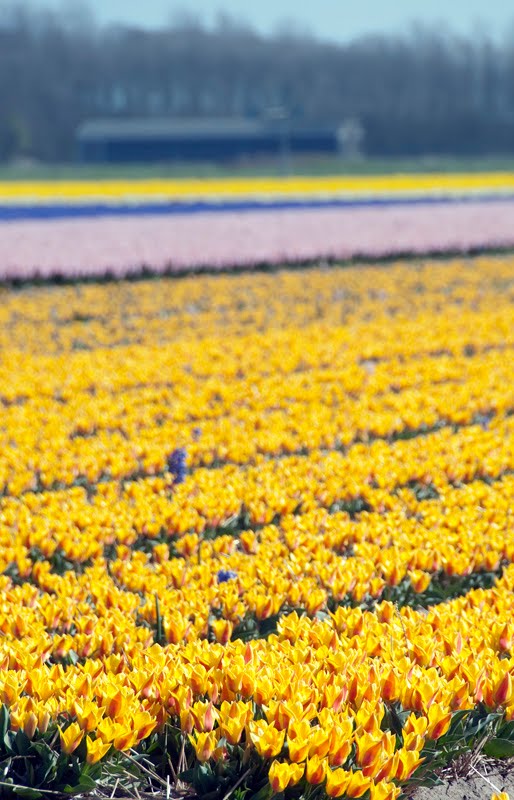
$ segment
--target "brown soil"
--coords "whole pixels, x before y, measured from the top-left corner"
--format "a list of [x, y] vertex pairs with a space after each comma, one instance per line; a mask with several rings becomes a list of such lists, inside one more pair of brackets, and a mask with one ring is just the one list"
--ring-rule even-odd
[[514, 800], [514, 771], [511, 765], [509, 771], [499, 770], [496, 765], [492, 771], [487, 769], [486, 765], [482, 764], [477, 767], [480, 776], [472, 770], [467, 777], [454, 778], [448, 777], [441, 786], [418, 789], [413, 795], [413, 800], [489, 800], [495, 791], [505, 791]]

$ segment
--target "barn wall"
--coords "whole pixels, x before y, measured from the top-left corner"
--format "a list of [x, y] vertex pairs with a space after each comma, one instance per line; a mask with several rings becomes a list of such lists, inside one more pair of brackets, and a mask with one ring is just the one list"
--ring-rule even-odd
[[293, 132], [289, 134], [273, 133], [247, 137], [209, 137], [137, 138], [119, 137], [85, 139], [79, 142], [79, 159], [84, 162], [93, 163], [146, 163], [168, 161], [226, 161], [246, 157], [272, 155], [278, 155], [286, 150], [292, 153], [337, 153], [337, 138], [335, 133], [306, 134]]

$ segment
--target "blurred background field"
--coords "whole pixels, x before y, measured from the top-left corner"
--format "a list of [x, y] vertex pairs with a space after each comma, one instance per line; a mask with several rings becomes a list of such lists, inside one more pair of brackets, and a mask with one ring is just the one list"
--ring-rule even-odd
[[327, 0], [301, 8], [289, 0], [264, 0], [256, 6], [229, 0], [191, 0], [187, 6], [161, 0], [126, 5], [113, 0], [0, 0], [0, 280], [116, 276], [208, 269], [227, 269], [408, 254], [505, 250], [514, 245], [514, 15], [505, 4], [433, 0], [430, 4], [400, 0], [388, 8], [377, 0], [366, 0], [354, 8]]
[[0, 178], [42, 177], [124, 175], [340, 174], [513, 169], [514, 160], [514, 77], [513, 14], [505, 3], [429, 3], [397, 1], [392, 8], [371, 0], [349, 11], [345, 5], [322, 0], [315, 7], [298, 8], [288, 0], [251, 6], [228, 0], [215, 4], [196, 0], [183, 6], [162, 0], [127, 6], [114, 1], [1, 0], [0, 19]]

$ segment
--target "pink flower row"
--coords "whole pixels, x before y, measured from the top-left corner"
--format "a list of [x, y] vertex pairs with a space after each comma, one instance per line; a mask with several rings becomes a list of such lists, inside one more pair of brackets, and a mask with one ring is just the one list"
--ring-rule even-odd
[[514, 247], [514, 202], [504, 201], [486, 202], [470, 201], [461, 203], [352, 208], [268, 210], [181, 215], [126, 217], [119, 216], [45, 221], [17, 221], [0, 223], [0, 280], [60, 275], [69, 277], [98, 276], [109, 273], [119, 277], [140, 272], [145, 267], [157, 272], [191, 269], [251, 266], [261, 263], [277, 264], [322, 259], [344, 259], [356, 256], [377, 257], [406, 253], [422, 254], [427, 252], [466, 251], [479, 248]]

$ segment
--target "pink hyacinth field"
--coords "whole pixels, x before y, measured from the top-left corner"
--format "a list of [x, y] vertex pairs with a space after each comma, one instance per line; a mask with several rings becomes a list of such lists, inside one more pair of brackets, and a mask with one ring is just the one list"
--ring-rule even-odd
[[377, 258], [410, 253], [415, 254], [470, 251], [514, 247], [514, 201], [496, 199], [390, 205], [284, 209], [206, 211], [194, 214], [112, 215], [71, 219], [0, 221], [0, 280], [60, 277], [68, 278], [135, 275], [146, 269], [159, 273], [207, 268], [216, 269], [312, 261], [316, 259], [351, 259], [359, 256]]

